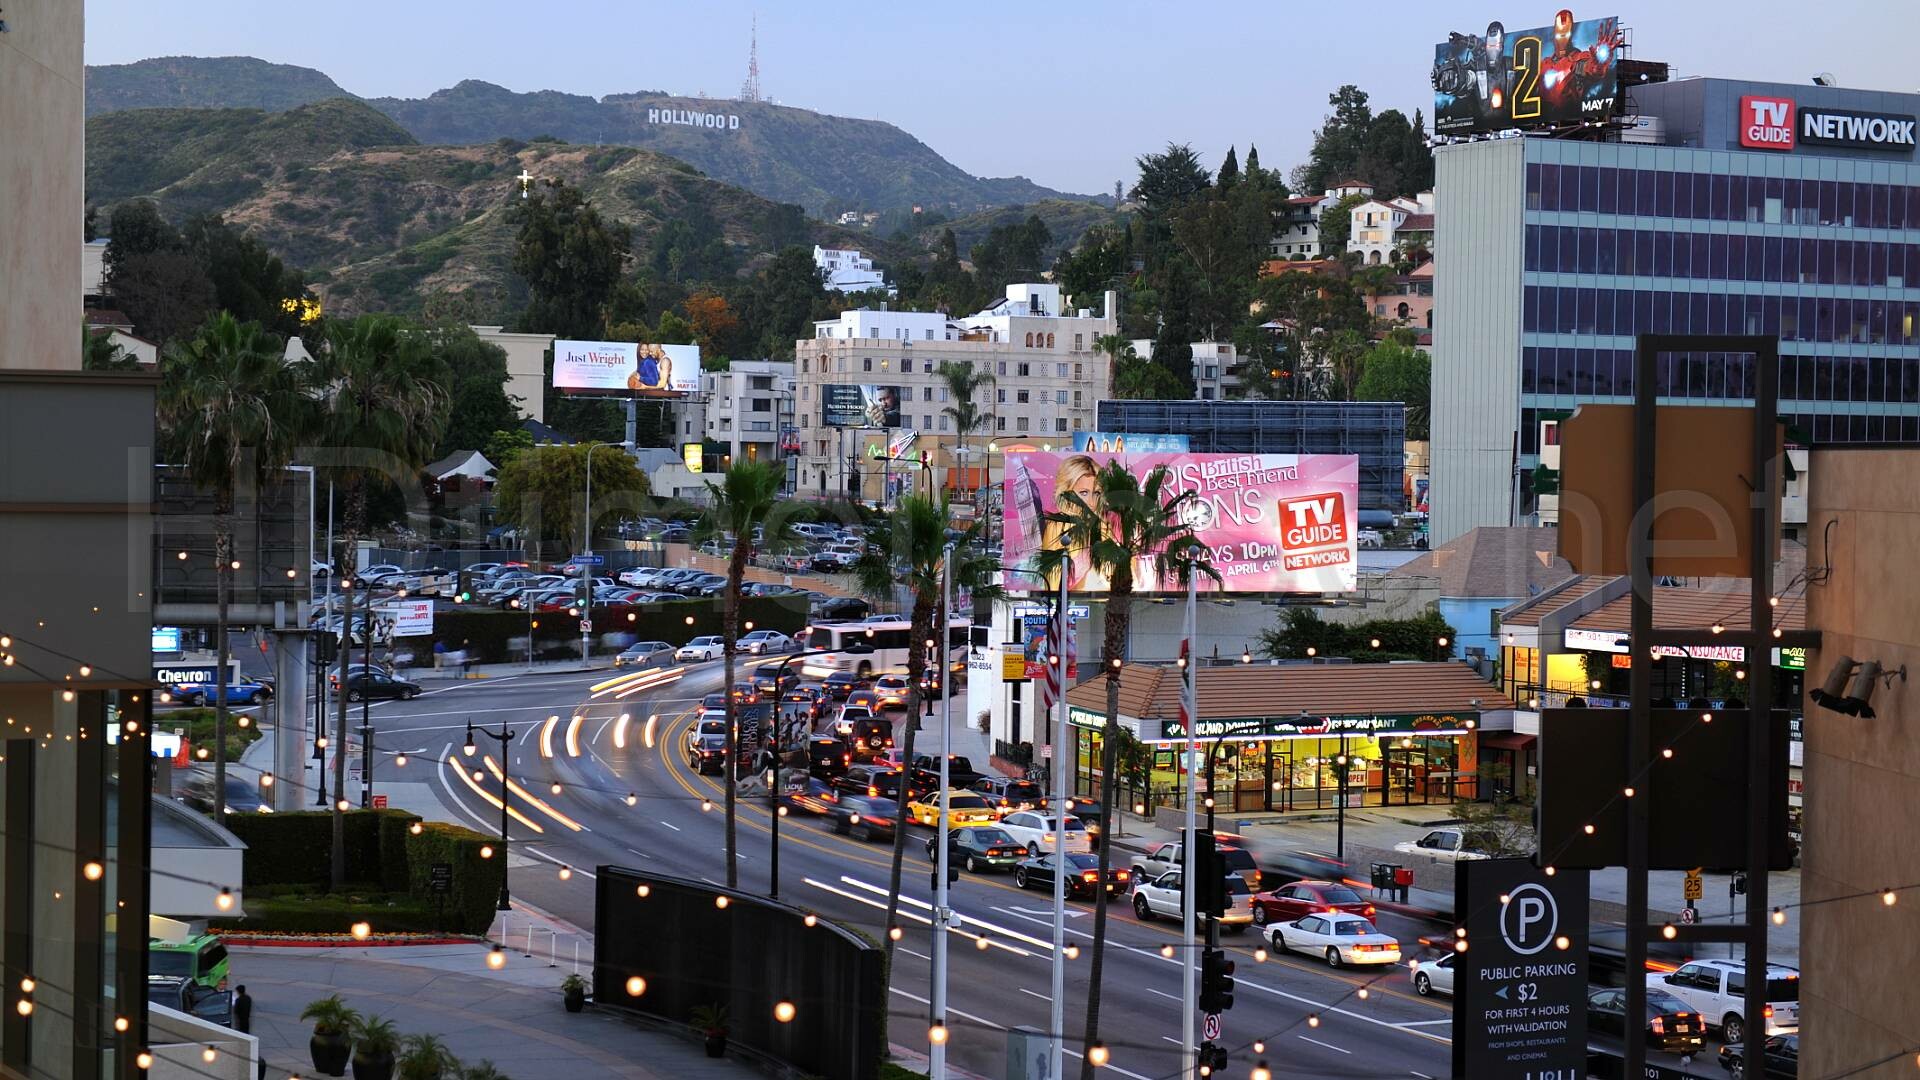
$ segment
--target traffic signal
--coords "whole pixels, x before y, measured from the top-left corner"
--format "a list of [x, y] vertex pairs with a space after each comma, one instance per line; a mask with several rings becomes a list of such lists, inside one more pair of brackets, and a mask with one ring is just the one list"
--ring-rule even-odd
[[1202, 951], [1199, 1002], [1201, 1010], [1206, 1013], [1218, 1013], [1232, 1008], [1235, 983], [1233, 976], [1236, 965], [1223, 950], [1209, 948]]
[[1730, 878], [1730, 894], [1745, 895], [1747, 891], [1747, 877], [1745, 872], [1735, 872]]
[[1202, 1043], [1198, 1050], [1197, 1057], [1198, 1071], [1201, 1076], [1223, 1075], [1228, 1066], [1228, 1057], [1225, 1049], [1209, 1041]]
[[1213, 832], [1209, 830], [1195, 830], [1194, 850], [1187, 864], [1195, 875], [1194, 890], [1196, 913], [1203, 916], [1218, 916], [1224, 914], [1226, 902], [1224, 861], [1217, 851]]

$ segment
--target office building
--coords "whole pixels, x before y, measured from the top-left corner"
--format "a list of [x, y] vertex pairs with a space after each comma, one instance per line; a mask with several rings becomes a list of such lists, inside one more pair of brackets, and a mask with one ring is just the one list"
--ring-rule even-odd
[[[1603, 142], [1531, 137], [1496, 139], [1437, 147], [1435, 326], [1433, 386], [1433, 541], [1442, 544], [1476, 527], [1532, 521], [1531, 473], [1540, 460], [1543, 428], [1582, 402], [1630, 402], [1635, 334], [1723, 333], [1777, 335], [1781, 343], [1781, 409], [1792, 441], [1818, 443], [1920, 442], [1920, 165], [1915, 162], [1914, 125], [1920, 94], [1694, 78], [1633, 88], [1631, 141]], [[1691, 404], [1734, 403], [1751, 390], [1750, 358], [1692, 354], [1662, 361], [1661, 397]]]
[[723, 468], [725, 460], [778, 462], [798, 450], [798, 430], [795, 423], [795, 363], [791, 361], [733, 360], [726, 370], [702, 372], [699, 393], [673, 403], [673, 442], [677, 445], [704, 441], [717, 447], [716, 453], [725, 459], [715, 465]]

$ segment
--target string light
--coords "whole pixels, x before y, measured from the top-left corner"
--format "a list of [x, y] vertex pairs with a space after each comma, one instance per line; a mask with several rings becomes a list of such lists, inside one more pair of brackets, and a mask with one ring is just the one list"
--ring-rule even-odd
[[503, 968], [506, 962], [506, 955], [502, 945], [495, 943], [490, 950], [486, 962], [489, 969], [498, 970]]
[[1256, 947], [1253, 953], [1254, 961], [1264, 963], [1268, 958], [1268, 951], [1263, 947]]
[[1108, 1064], [1110, 1055], [1108, 1050], [1102, 1042], [1095, 1042], [1088, 1047], [1086, 1058], [1087, 1062], [1095, 1067], [1102, 1067]]
[[1272, 1075], [1265, 1061], [1263, 1060], [1257, 1063], [1251, 1074], [1251, 1080], [1272, 1080]]
[[1320, 1025], [1320, 1019], [1317, 1013], [1309, 1013], [1307, 1019], [1307, 1023], [1310, 1028], [1318, 1028]]
[[1370, 995], [1370, 991], [1365, 986], [1357, 988], [1356, 995], [1360, 1000], [1366, 1000]]
[[492, 858], [494, 854], [494, 848], [490, 845], [483, 845], [480, 850], [480, 857], [484, 859], [488, 859]]
[[129, 1030], [130, 1024], [126, 1016], [115, 1017], [114, 1026], [116, 1032], [124, 1033]]
[[637, 805], [638, 797], [636, 793], [630, 791], [625, 797], [626, 804], [630, 807]]
[[704, 812], [710, 812], [712, 808], [712, 803], [710, 799], [703, 798], [701, 802], [701, 810]]
[[1787, 915], [1784, 907], [1776, 907], [1772, 909], [1771, 918], [1774, 925], [1779, 926], [1784, 926], [1787, 920]]
[[936, 1022], [929, 1029], [928, 1033], [929, 1043], [936, 1045], [942, 1045], [946, 1043], [950, 1033], [944, 1024]]
[[363, 920], [354, 922], [350, 929], [351, 936], [357, 940], [365, 941], [371, 936], [371, 927], [369, 923]]
[[649, 884], [642, 883], [636, 886], [636, 896], [643, 899], [650, 896], [651, 889]]
[[900, 941], [903, 935], [901, 928], [897, 926], [889, 927], [888, 933], [889, 939], [895, 942]]
[[559, 869], [558, 876], [561, 881], [566, 881], [570, 879], [573, 873], [570, 866], [562, 865]]
[[419, 821], [415, 821], [410, 824], [409, 829], [410, 834], [417, 836], [423, 834], [423, 824]]
[[34, 1007], [34, 1003], [28, 999], [22, 998], [16, 1004], [16, 1011], [21, 1017], [26, 1017], [32, 1014]]
[[1663, 748], [1662, 753], [1663, 759], [1672, 759], [1674, 755], [1672, 748]]
[[720, 895], [715, 897], [715, 905], [717, 909], [724, 910], [730, 905], [730, 898], [724, 895]]
[[1555, 938], [1554, 942], [1556, 949], [1564, 951], [1570, 948], [1570, 938], [1565, 935], [1560, 935]]
[[348, 812], [351, 808], [349, 802], [345, 799], [341, 799], [336, 802], [336, 809], [341, 812]]
[[395, 763], [396, 767], [405, 767], [408, 763], [408, 755], [404, 752], [400, 752], [395, 755]]
[[25, 976], [20, 980], [19, 985], [20, 989], [23, 994], [30, 994], [35, 991], [37, 984], [35, 980], [30, 976]]
[[806, 927], [811, 928], [816, 926], [818, 921], [818, 916], [810, 912], [804, 917], [803, 922]]
[[647, 986], [646, 980], [640, 976], [635, 975], [629, 977], [625, 982], [625, 989], [629, 996], [637, 997], [643, 995]]
[[1261, 1054], [1265, 1052], [1265, 1044], [1263, 1040], [1255, 1040], [1252, 1044], [1252, 1049], [1254, 1053]]
[[1677, 927], [1671, 923], [1667, 923], [1663, 925], [1661, 932], [1663, 937], [1667, 940], [1673, 940], [1677, 938], [1678, 934]]
[[89, 861], [83, 865], [83, 874], [87, 881], [96, 881], [100, 880], [104, 872], [103, 866], [98, 861]]
[[1160, 953], [1163, 958], [1172, 959], [1174, 955], [1174, 947], [1170, 944], [1161, 946]]
[[563, 788], [561, 783], [556, 781], [550, 785], [550, 790], [553, 795], [561, 795]]
[[136, 1055], [135, 1060], [136, 1065], [139, 1069], [144, 1071], [150, 1069], [153, 1063], [154, 1059], [150, 1052], [143, 1050]]
[[232, 910], [234, 904], [234, 897], [229, 887], [222, 886], [215, 900], [216, 907], [223, 912]]
[[1891, 907], [1897, 903], [1897, 895], [1894, 889], [1888, 888], [1883, 891], [1881, 896], [1882, 903], [1886, 906]]
[[983, 934], [975, 939], [975, 945], [977, 950], [984, 951], [990, 947], [991, 943], [990, 939], [987, 935]]
[[1590, 823], [1583, 826], [1583, 830], [1586, 835], [1594, 835], [1596, 830], [1593, 824]]
[[276, 780], [271, 772], [262, 772], [259, 781], [261, 787], [266, 788], [271, 788]]
[[1077, 959], [1080, 954], [1080, 950], [1079, 946], [1072, 944], [1068, 944], [1063, 951], [1068, 960]]
[[218, 1056], [218, 1051], [214, 1046], [208, 1045], [202, 1051], [201, 1056], [204, 1062], [211, 1064], [217, 1060]]
[[1631, 798], [1635, 796], [1636, 792], [1635, 787], [1629, 786], [1624, 789], [1624, 796], [1627, 798]]
[[792, 1002], [783, 1000], [777, 1003], [773, 1010], [774, 1018], [781, 1023], [790, 1023], [796, 1015], [796, 1007]]

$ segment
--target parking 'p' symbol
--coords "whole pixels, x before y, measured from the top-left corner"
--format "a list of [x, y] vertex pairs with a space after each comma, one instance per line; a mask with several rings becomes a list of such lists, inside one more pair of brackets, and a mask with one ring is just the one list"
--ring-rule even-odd
[[1558, 928], [1557, 902], [1545, 886], [1530, 882], [1512, 890], [1501, 913], [1501, 934], [1508, 946], [1518, 955], [1530, 955], [1540, 952], [1553, 942]]

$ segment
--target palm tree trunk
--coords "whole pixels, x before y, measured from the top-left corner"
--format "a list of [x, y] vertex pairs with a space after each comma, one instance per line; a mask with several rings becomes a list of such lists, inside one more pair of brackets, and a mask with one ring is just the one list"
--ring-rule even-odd
[[[340, 890], [346, 885], [346, 854], [344, 812], [341, 808], [346, 804], [345, 787], [348, 734], [349, 665], [354, 589], [344, 589], [342, 642], [337, 654], [337, 666], [340, 673], [339, 691], [336, 695], [336, 733], [332, 743], [334, 758], [334, 791], [331, 880], [333, 889]], [[336, 573], [357, 584], [357, 540], [366, 516], [365, 482], [356, 477], [348, 482], [345, 528], [340, 552], [336, 557]], [[369, 611], [365, 633], [372, 634], [372, 620]]]
[[229, 635], [228, 622], [229, 587], [232, 544], [232, 495], [217, 496], [215, 527], [216, 598], [215, 671], [214, 778], [213, 821], [224, 824], [226, 807], [226, 762], [229, 712], [227, 703]]
[[727, 728], [725, 740], [724, 793], [727, 888], [738, 888], [737, 829], [737, 762], [738, 704], [734, 694], [736, 645], [738, 634], [740, 595], [749, 540], [745, 527], [736, 531], [735, 545], [729, 560], [728, 582], [723, 601], [723, 657]]
[[[1101, 740], [1101, 777], [1097, 873], [1101, 887], [1096, 890], [1086, 1010], [1085, 1046], [1089, 1048], [1099, 1041], [1098, 1031], [1107, 925], [1108, 894], [1104, 887], [1111, 861], [1111, 837], [1119, 741], [1111, 735], [1118, 727], [1120, 671], [1111, 660], [1125, 657], [1130, 618], [1131, 582], [1124, 572], [1113, 583], [1109, 595], [1102, 661], [1106, 668], [1107, 714]], [[1081, 1069], [1082, 1080], [1093, 1080], [1095, 1066], [1083, 1055]]]
[[[921, 700], [921, 686], [925, 665], [925, 641], [930, 618], [930, 603], [923, 597], [917, 595], [912, 613], [909, 655], [909, 685], [906, 703], [910, 721], [904, 726], [902, 752], [903, 765], [896, 792], [897, 810], [891, 854], [885, 923], [886, 930], [891, 931], [896, 923], [901, 888], [903, 855], [906, 835], [906, 810]], [[889, 931], [883, 943], [888, 969], [890, 973], [895, 943]]]

